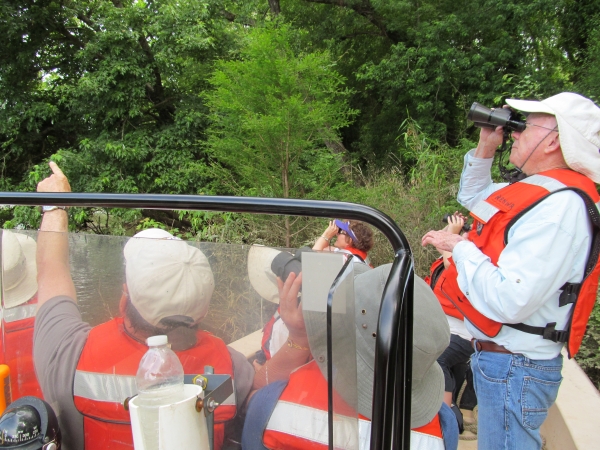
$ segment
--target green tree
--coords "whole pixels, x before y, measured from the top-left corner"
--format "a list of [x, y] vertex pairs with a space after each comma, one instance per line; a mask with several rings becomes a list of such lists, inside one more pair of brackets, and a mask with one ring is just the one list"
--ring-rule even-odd
[[206, 109], [199, 94], [208, 87], [206, 80], [212, 69], [212, 62], [226, 52], [232, 43], [230, 22], [224, 19], [223, 1], [169, 0], [138, 1], [134, 0], [107, 0], [56, 2], [45, 0], [26, 3], [8, 0], [0, 5], [0, 22], [7, 41], [0, 50], [0, 162], [6, 186], [29, 188], [25, 176], [34, 166], [50, 156], [60, 152], [64, 168], [71, 178], [73, 189], [81, 191], [198, 193], [206, 185], [205, 154], [198, 144], [206, 127]]
[[[340, 128], [348, 125], [355, 112], [347, 106], [348, 90], [344, 88], [344, 79], [335, 70], [335, 66], [327, 52], [306, 52], [302, 50], [302, 32], [295, 31], [288, 25], [275, 24], [256, 28], [248, 32], [238, 60], [217, 63], [217, 68], [210, 81], [214, 89], [205, 95], [210, 112], [211, 125], [208, 131], [208, 147], [214, 160], [213, 170], [221, 190], [239, 195], [252, 195], [272, 197], [325, 199], [334, 196], [332, 189], [341, 182], [342, 154], [336, 152]], [[285, 218], [285, 244], [290, 246], [291, 228], [290, 219]]]

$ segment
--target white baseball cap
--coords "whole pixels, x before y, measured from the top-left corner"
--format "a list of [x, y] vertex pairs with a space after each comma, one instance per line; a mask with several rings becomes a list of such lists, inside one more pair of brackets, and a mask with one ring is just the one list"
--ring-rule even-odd
[[600, 184], [600, 108], [591, 100], [578, 94], [569, 92], [564, 92], [540, 101], [533, 101], [513, 99], [507, 99], [506, 103], [514, 109], [529, 113], [542, 113], [554, 115], [557, 120], [560, 144], [564, 158], [568, 166], [573, 170], [583, 174], [595, 182]]
[[214, 288], [214, 277], [207, 258], [200, 250], [173, 236], [164, 230], [150, 229], [137, 234], [128, 241], [124, 249], [126, 264], [126, 281], [129, 294], [133, 305], [147, 322], [156, 327], [163, 318], [174, 316], [189, 316], [196, 324], [207, 314], [210, 301]]

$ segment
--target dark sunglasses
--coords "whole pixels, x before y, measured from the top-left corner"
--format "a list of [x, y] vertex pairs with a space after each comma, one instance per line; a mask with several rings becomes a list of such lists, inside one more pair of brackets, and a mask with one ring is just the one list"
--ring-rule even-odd
[[344, 235], [349, 236], [347, 232], [344, 230], [338, 228], [338, 230], [337, 234], [341, 234]]

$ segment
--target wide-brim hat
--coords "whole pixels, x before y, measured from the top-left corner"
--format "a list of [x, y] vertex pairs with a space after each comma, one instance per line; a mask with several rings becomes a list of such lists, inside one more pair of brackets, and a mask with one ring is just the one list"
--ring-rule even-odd
[[265, 300], [275, 303], [279, 303], [279, 294], [277, 282], [277, 277], [271, 269], [271, 265], [274, 259], [282, 252], [276, 249], [260, 245], [252, 245], [248, 253], [248, 261], [247, 265], [249, 281], [256, 292]]
[[[375, 350], [376, 334], [381, 300], [391, 267], [391, 263], [371, 270], [366, 265], [358, 264], [354, 266], [355, 331], [356, 339], [355, 356], [350, 344], [341, 339], [334, 343], [335, 387], [342, 397], [351, 405], [356, 404], [360, 414], [370, 419], [372, 411]], [[413, 356], [411, 411], [411, 428], [416, 428], [429, 423], [438, 412], [443, 401], [444, 385], [444, 376], [437, 359], [449, 344], [450, 334], [448, 323], [437, 299], [428, 285], [415, 275], [414, 293]], [[326, 318], [325, 314], [311, 311], [303, 311], [311, 352], [324, 377], [327, 378], [327, 350]], [[353, 381], [356, 370], [356, 387]], [[344, 344], [349, 348], [344, 352]], [[338, 332], [341, 338], [344, 333]]]
[[2, 230], [2, 266], [3, 270], [2, 277], [2, 281], [4, 304], [5, 309], [17, 306], [27, 302], [34, 296], [38, 289], [37, 280], [36, 250], [37, 246], [34, 239], [23, 234], [16, 233], [6, 230]]
[[124, 249], [126, 264], [126, 284], [132, 304], [144, 319], [153, 326], [157, 326], [162, 319], [177, 316], [185, 316], [191, 318], [194, 323], [198, 323], [207, 314], [215, 283], [208, 259], [199, 249], [190, 245], [186, 242], [174, 237], [164, 230], [153, 229], [138, 233], [127, 242]]
[[558, 126], [559, 139], [563, 156], [568, 166], [573, 170], [583, 174], [595, 182], [600, 184], [600, 108], [589, 99], [578, 94], [569, 92], [564, 92], [540, 101], [533, 101], [514, 99], [507, 99], [506, 103], [514, 109], [528, 113], [541, 113], [555, 115]]

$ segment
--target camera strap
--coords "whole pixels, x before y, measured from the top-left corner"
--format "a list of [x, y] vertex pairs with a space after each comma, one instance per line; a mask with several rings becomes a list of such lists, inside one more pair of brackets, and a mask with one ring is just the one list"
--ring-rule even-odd
[[519, 168], [508, 169], [507, 166], [506, 161], [508, 157], [505, 155], [510, 155], [509, 147], [507, 145], [510, 138], [510, 131], [505, 129], [504, 128], [503, 137], [503, 141], [500, 149], [496, 152], [500, 154], [497, 161], [499, 171], [503, 179], [504, 179], [511, 184], [525, 179], [528, 176], [522, 172]]

